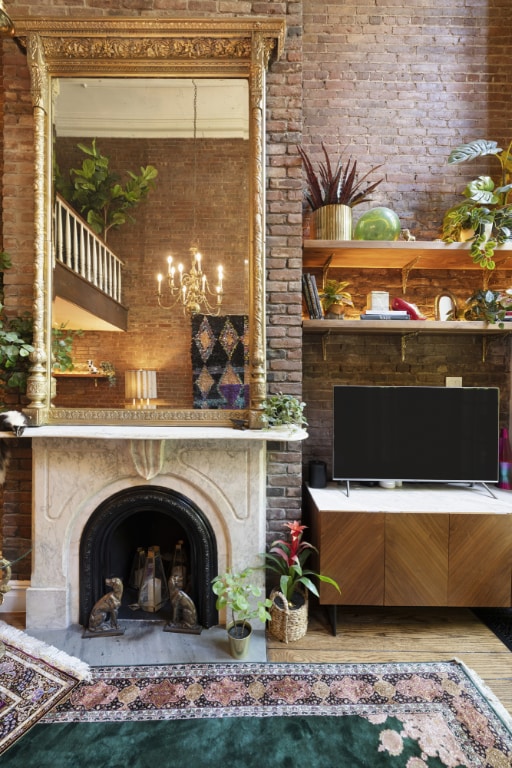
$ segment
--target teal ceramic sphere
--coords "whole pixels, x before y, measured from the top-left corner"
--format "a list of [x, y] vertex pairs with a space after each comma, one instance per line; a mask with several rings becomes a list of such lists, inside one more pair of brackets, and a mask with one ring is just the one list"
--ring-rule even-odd
[[377, 207], [362, 214], [358, 221], [354, 231], [353, 239], [370, 241], [374, 240], [391, 241], [395, 241], [399, 238], [401, 230], [401, 225], [398, 215], [391, 209], [384, 207]]

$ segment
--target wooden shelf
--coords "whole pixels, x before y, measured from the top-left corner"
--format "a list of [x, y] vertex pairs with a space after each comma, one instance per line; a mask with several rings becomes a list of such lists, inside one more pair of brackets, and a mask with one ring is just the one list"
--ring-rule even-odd
[[96, 373], [74, 372], [62, 372], [52, 371], [52, 376], [59, 378], [76, 378], [99, 379], [105, 379], [109, 378], [106, 374], [102, 373]]
[[374, 320], [370, 321], [362, 320], [319, 320], [303, 319], [303, 333], [318, 334], [331, 333], [348, 334], [352, 333], [391, 334], [458, 334], [487, 335], [512, 333], [512, 322], [506, 322], [503, 329], [498, 326], [480, 321], [452, 321], [418, 320], [403, 321], [391, 320]]
[[[469, 245], [465, 243], [447, 244], [441, 241], [341, 241], [305, 240], [303, 244], [303, 267], [308, 268], [325, 268], [327, 264], [333, 268], [390, 269], [410, 270], [414, 269], [435, 270], [463, 270], [482, 269], [478, 265], [474, 264], [469, 254]], [[512, 245], [498, 246], [495, 252], [496, 268], [512, 270]]]

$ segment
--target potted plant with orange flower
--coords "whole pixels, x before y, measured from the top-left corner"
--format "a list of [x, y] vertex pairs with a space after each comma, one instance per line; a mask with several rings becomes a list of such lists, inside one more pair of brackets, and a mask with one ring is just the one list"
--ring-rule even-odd
[[268, 552], [263, 554], [266, 569], [279, 574], [279, 587], [272, 590], [270, 597], [272, 604], [270, 611], [272, 619], [269, 625], [269, 630], [275, 637], [286, 642], [297, 640], [307, 632], [308, 603], [308, 592], [319, 597], [319, 592], [312, 578], [330, 584], [340, 591], [339, 585], [331, 578], [303, 567], [311, 554], [318, 551], [315, 546], [302, 540], [303, 533], [307, 526], [300, 525], [298, 521], [283, 524], [290, 530], [290, 542], [280, 539], [273, 542]]

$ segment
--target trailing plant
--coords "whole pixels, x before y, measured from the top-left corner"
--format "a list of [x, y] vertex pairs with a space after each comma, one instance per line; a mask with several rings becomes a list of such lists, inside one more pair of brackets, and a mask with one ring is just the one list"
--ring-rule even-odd
[[269, 609], [273, 603], [268, 599], [258, 600], [262, 593], [262, 589], [250, 581], [254, 569], [247, 568], [239, 572], [228, 571], [221, 575], [217, 575], [212, 582], [212, 589], [217, 598], [216, 603], [216, 610], [227, 609], [231, 616], [231, 620], [234, 625], [233, 636], [243, 636], [244, 622], [249, 622], [253, 619], [257, 619], [264, 623], [271, 620]]
[[289, 605], [293, 604], [294, 594], [300, 586], [318, 596], [318, 590], [311, 577], [334, 586], [340, 592], [339, 584], [331, 578], [306, 569], [305, 564], [312, 552], [319, 552], [312, 544], [302, 541], [303, 532], [307, 526], [299, 524], [297, 520], [293, 522], [284, 524], [291, 532], [290, 541], [279, 539], [272, 543], [268, 552], [262, 555], [265, 561], [265, 568], [280, 575], [279, 587]]
[[353, 307], [354, 306], [352, 301], [351, 294], [344, 290], [350, 283], [327, 278], [324, 283], [320, 296], [324, 313], [327, 313], [333, 305], [345, 305]]
[[268, 395], [263, 404], [263, 412], [262, 417], [265, 424], [270, 427], [283, 426], [287, 425], [293, 428], [301, 428], [309, 425], [303, 412], [306, 404], [293, 395], [288, 395], [280, 392], [276, 394]]
[[111, 170], [109, 158], [102, 154], [96, 146], [96, 139], [92, 139], [91, 147], [81, 143], [76, 146], [87, 156], [83, 161], [81, 168], [74, 168], [69, 171], [69, 180], [63, 179], [56, 164], [54, 168], [56, 188], [76, 209], [86, 220], [92, 229], [107, 242], [108, 233], [112, 228], [117, 229], [127, 222], [135, 222], [134, 217], [128, 212], [145, 199], [153, 187], [158, 172], [154, 166], [150, 165], [140, 168], [140, 175], [127, 170], [128, 179], [122, 184], [120, 175]]
[[480, 176], [469, 183], [462, 193], [467, 200], [449, 209], [443, 219], [442, 238], [447, 243], [460, 241], [462, 230], [472, 230], [473, 234], [470, 238], [470, 254], [473, 262], [490, 271], [495, 268], [494, 254], [496, 247], [512, 237], [512, 205], [508, 201], [512, 183], [512, 141], [504, 151], [495, 141], [479, 139], [470, 143], [462, 145], [453, 150], [448, 159], [448, 164], [457, 164], [481, 157], [492, 155], [498, 160], [500, 167], [500, 174], [496, 182], [489, 176]]
[[61, 372], [70, 371], [74, 369], [74, 365], [72, 357], [72, 351], [74, 339], [83, 335], [83, 330], [69, 330], [64, 322], [58, 326], [52, 327], [52, 369]]
[[30, 362], [29, 356], [34, 349], [31, 343], [32, 339], [32, 319], [28, 312], [18, 317], [10, 318], [5, 315], [4, 306], [4, 272], [13, 265], [8, 254], [0, 251], [0, 380], [2, 384], [2, 390], [6, 388], [20, 392], [26, 392], [26, 383]]
[[500, 328], [504, 328], [504, 322], [507, 312], [512, 311], [512, 294], [508, 291], [493, 291], [489, 289], [482, 289], [475, 292], [467, 301], [468, 308], [464, 311], [464, 316], [466, 320], [474, 321], [477, 320], [492, 324], [498, 323]]
[[108, 384], [111, 387], [115, 386], [116, 382], [116, 376], [115, 369], [112, 363], [107, 361], [100, 361], [100, 368], [103, 374], [107, 376]]
[[313, 211], [326, 205], [335, 204], [342, 204], [353, 207], [369, 200], [369, 196], [384, 179], [380, 179], [372, 183], [365, 183], [369, 175], [380, 168], [382, 164], [375, 166], [359, 179], [357, 171], [357, 161], [349, 157], [345, 165], [341, 157], [332, 164], [323, 141], [322, 146], [325, 162], [318, 162], [318, 171], [315, 171], [313, 164], [304, 149], [298, 145], [298, 150], [303, 162], [307, 178], [308, 188], [305, 194], [305, 200]]

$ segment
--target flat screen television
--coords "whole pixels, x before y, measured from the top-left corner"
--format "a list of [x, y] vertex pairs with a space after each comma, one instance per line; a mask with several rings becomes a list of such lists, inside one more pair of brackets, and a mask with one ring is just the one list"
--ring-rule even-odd
[[497, 483], [499, 475], [499, 388], [407, 386], [367, 386], [335, 385], [333, 395], [333, 480], [381, 481], [386, 480], [399, 480], [411, 482]]

